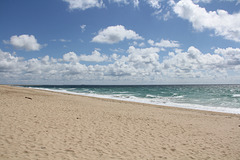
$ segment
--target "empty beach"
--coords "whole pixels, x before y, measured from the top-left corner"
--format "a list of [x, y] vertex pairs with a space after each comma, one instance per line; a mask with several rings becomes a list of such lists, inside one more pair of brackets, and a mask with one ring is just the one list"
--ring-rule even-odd
[[0, 85], [0, 160], [31, 160], [35, 159], [44, 160], [48, 159], [91, 160], [119, 160], [121, 159], [126, 160], [141, 159], [145, 160], [164, 159], [226, 159], [237, 160], [240, 156], [240, 115], [178, 108], [122, 101], [81, 96], [19, 87]]

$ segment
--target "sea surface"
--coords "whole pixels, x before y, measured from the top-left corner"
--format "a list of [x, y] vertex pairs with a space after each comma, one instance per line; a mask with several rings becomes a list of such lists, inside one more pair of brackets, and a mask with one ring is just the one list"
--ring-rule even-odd
[[194, 109], [221, 112], [237, 114], [240, 114], [240, 85], [103, 85], [105, 86], [99, 85], [41, 85], [37, 86], [36, 85], [32, 86], [23, 86], [25, 87], [29, 87], [37, 89], [51, 90], [52, 91], [83, 95], [95, 97], [106, 98], [128, 101], [132, 101], [137, 102], [151, 104], [161, 105], [177, 107]]

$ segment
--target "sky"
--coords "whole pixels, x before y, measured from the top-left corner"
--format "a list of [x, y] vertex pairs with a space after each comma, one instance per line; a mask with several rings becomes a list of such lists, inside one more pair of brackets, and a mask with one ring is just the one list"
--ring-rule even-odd
[[84, 84], [116, 85], [153, 84], [240, 84], [240, 0], [0, 0], [0, 84], [75, 84], [79, 85]]

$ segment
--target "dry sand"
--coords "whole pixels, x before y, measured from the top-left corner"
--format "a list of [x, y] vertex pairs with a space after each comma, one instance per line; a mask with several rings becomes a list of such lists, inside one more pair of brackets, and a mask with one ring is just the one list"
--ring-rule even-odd
[[129, 160], [182, 159], [182, 160], [193, 159], [218, 159], [235, 160], [240, 159], [240, 115], [227, 114], [165, 107], [143, 104], [95, 98], [73, 95], [16, 87], [4, 86], [0, 86], [0, 160], [24, 160], [48, 160], [52, 159], [57, 160], [67, 159], [82, 160], [119, 160], [117, 159]]

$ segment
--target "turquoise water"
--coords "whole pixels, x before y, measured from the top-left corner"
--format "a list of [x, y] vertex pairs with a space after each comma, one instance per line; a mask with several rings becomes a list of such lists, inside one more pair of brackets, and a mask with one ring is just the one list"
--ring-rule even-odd
[[214, 111], [232, 113], [240, 114], [240, 85], [154, 85], [132, 86], [112, 86], [78, 85], [56, 85], [58, 86], [50, 85], [42, 85], [40, 86], [27, 86], [29, 87], [56, 91], [97, 97], [115, 99], [145, 103], [178, 107]]

